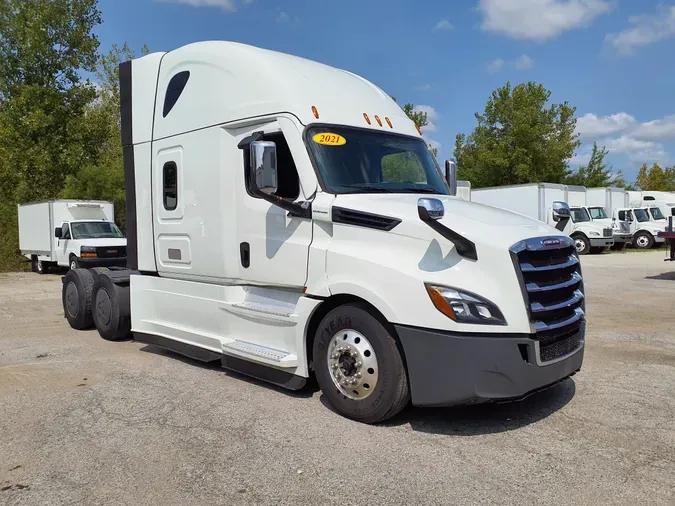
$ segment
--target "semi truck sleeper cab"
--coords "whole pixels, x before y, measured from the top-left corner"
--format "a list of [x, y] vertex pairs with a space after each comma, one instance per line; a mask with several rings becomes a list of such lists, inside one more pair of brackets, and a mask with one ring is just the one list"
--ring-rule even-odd
[[[581, 368], [584, 353], [585, 311], [581, 266], [573, 241], [559, 230], [538, 221], [456, 198], [456, 172], [450, 163], [448, 182], [412, 121], [390, 97], [371, 82], [349, 72], [284, 54], [230, 42], [201, 42], [127, 62], [120, 65], [121, 109], [127, 203], [128, 264], [126, 269], [75, 269], [63, 278], [64, 313], [73, 328], [96, 327], [103, 338], [115, 340], [129, 336], [204, 361], [220, 361], [223, 366], [290, 389], [302, 389], [311, 373], [334, 408], [345, 417], [372, 424], [392, 417], [410, 403], [419, 406], [440, 406], [519, 398], [571, 376]], [[553, 213], [562, 224], [570, 219], [569, 206], [556, 202]]]

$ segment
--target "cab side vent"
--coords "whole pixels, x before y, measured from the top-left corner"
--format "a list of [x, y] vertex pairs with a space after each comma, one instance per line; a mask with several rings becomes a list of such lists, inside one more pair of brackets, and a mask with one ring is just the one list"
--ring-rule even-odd
[[337, 207], [332, 207], [332, 221], [335, 223], [357, 226], [387, 231], [391, 230], [401, 223], [400, 219], [359, 211]]

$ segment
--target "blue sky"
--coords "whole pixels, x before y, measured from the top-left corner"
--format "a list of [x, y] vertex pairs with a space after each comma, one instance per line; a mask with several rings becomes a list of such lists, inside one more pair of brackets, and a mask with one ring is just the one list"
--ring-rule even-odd
[[355, 72], [369, 79], [402, 102], [411, 102], [429, 113], [431, 124], [424, 133], [431, 143], [439, 146], [439, 159], [451, 157], [456, 133], [470, 133], [475, 125], [474, 113], [482, 110], [492, 90], [509, 80], [514, 83], [532, 80], [543, 83], [552, 93], [552, 101], [566, 101], [577, 107], [578, 127], [583, 143], [571, 163], [573, 167], [585, 162], [594, 140], [610, 149], [610, 163], [632, 180], [642, 162], [675, 165], [675, 2], [652, 0], [346, 0], [335, 2], [309, 0], [99, 0], [105, 23], [97, 29], [103, 50], [126, 41], [137, 50], [146, 42], [152, 51], [166, 51], [197, 40], [232, 40], [298, 55]]

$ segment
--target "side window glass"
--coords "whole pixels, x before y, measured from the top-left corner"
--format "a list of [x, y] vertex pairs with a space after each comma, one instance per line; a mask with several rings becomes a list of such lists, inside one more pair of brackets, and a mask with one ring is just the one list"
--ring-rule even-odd
[[163, 109], [163, 117], [167, 116], [173, 108], [177, 102], [186, 86], [190, 76], [190, 71], [184, 71], [175, 75], [170, 81], [167, 88]]
[[177, 165], [173, 162], [167, 162], [163, 168], [163, 203], [165, 210], [172, 211], [177, 208]]
[[620, 211], [619, 214], [619, 220], [622, 221], [626, 221], [626, 215], [625, 211]]
[[62, 227], [62, 238], [67, 239], [71, 239], [71, 235], [69, 226], [66, 222]]

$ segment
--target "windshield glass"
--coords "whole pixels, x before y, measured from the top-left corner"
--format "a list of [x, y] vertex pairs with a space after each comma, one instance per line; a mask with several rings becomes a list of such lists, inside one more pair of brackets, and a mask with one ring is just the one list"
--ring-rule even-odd
[[71, 224], [71, 232], [74, 239], [97, 238], [122, 238], [124, 237], [121, 231], [114, 223], [106, 222], [76, 222]]
[[645, 209], [634, 209], [634, 213], [636, 218], [638, 222], [644, 222], [649, 221], [649, 215]]
[[655, 208], [650, 208], [650, 211], [652, 216], [654, 220], [665, 220], [665, 217], [659, 208], [653, 207]]
[[449, 189], [443, 175], [425, 143], [422, 139], [375, 131], [344, 127], [331, 127], [312, 127], [308, 131], [307, 143], [315, 161], [323, 183], [327, 191], [338, 194], [349, 193], [424, 193], [449, 194]]
[[587, 222], [591, 220], [585, 208], [571, 208], [571, 215], [572, 221], [576, 223], [581, 222]]
[[589, 210], [592, 219], [607, 219], [608, 217], [604, 208], [602, 207], [592, 207], [587, 209]]

